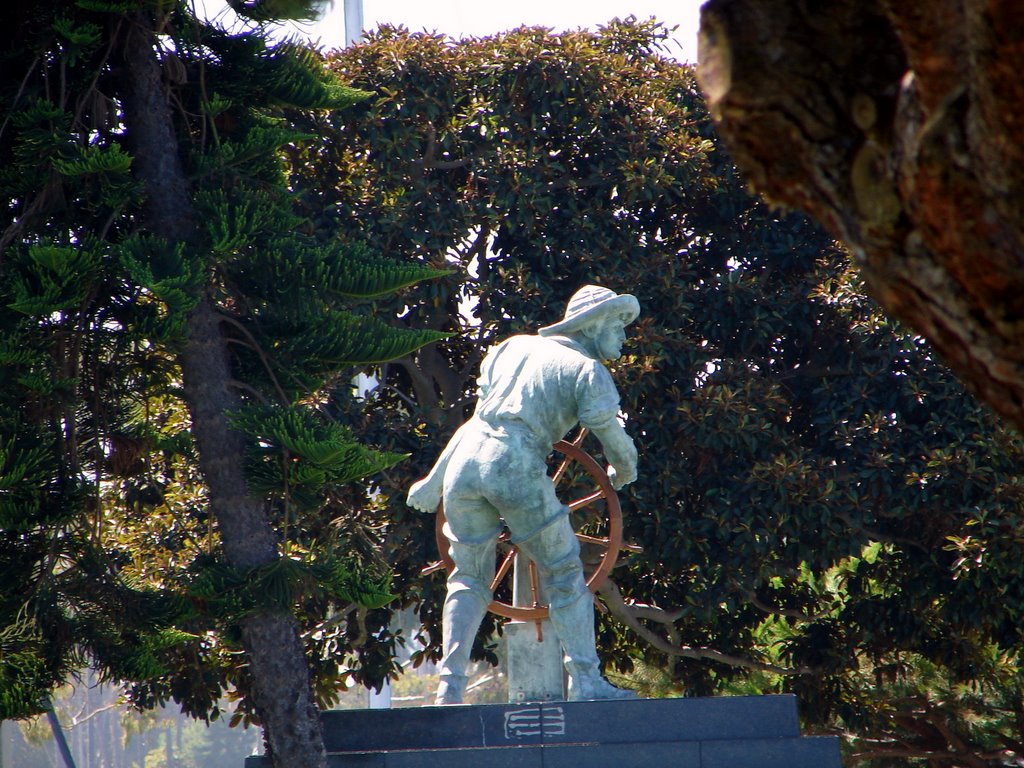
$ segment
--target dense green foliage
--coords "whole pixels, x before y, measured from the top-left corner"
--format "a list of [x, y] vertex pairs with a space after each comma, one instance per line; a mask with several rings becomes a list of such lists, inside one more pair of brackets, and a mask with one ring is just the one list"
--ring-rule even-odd
[[[472, 404], [476, 367], [486, 346], [507, 335], [554, 321], [575, 288], [589, 281], [637, 294], [644, 312], [616, 372], [628, 424], [641, 450], [640, 480], [624, 492], [628, 537], [645, 548], [613, 576], [643, 637], [613, 617], [602, 620], [601, 642], [610, 664], [660, 670], [662, 687], [697, 695], [725, 691], [795, 690], [810, 724], [847, 733], [851, 750], [880, 762], [930, 754], [936, 765], [994, 764], [1021, 750], [1022, 684], [1019, 669], [1024, 580], [1021, 552], [1022, 444], [980, 409], [918, 339], [885, 319], [861, 291], [845, 253], [799, 216], [781, 216], [746, 193], [711, 131], [689, 70], [657, 55], [658, 27], [614, 22], [599, 34], [522, 29], [492, 38], [460, 42], [388, 28], [331, 59], [335, 72], [373, 95], [343, 117], [313, 116], [309, 129], [331, 140], [296, 149], [293, 183], [318, 230], [364, 234], [412, 263], [458, 266], [458, 273], [392, 305], [406, 324], [456, 332], [452, 339], [375, 370], [381, 384], [366, 401], [335, 394], [365, 436], [415, 458], [387, 476], [389, 541], [407, 599], [420, 599], [431, 653], [436, 651], [440, 578], [419, 579], [418, 567], [434, 559], [432, 522], [403, 507], [404, 490], [425, 470]], [[484, 655], [492, 625], [485, 625], [477, 652]]]
[[[347, 618], [390, 601], [389, 573], [377, 550], [372, 525], [344, 502], [345, 484], [393, 465], [402, 454], [368, 449], [324, 407], [324, 395], [352, 365], [403, 355], [444, 334], [393, 328], [376, 316], [373, 301], [440, 272], [381, 258], [356, 239], [317, 235], [286, 189], [283, 152], [317, 140], [294, 126], [296, 113], [348, 107], [366, 97], [328, 74], [318, 53], [291, 43], [270, 44], [260, 28], [231, 34], [196, 19], [185, 2], [70, 1], [9, 6], [0, 15], [0, 200], [0, 501], [0, 718], [21, 718], [43, 710], [51, 689], [82, 664], [92, 664], [104, 679], [129, 683], [132, 700], [146, 706], [173, 699], [194, 716], [217, 717], [217, 701], [229, 687], [249, 714], [251, 678], [242, 657], [238, 624], [254, 612], [297, 613], [321, 701], [328, 701], [360, 664], [351, 643], [366, 632]], [[230, 349], [235, 427], [246, 436], [249, 493], [257, 496], [287, 555], [252, 570], [231, 566], [218, 547], [219, 525], [198, 466], [191, 410], [206, 394], [183, 400], [182, 353], [197, 342], [188, 326], [200, 301], [215, 308], [220, 335], [209, 342]], [[172, 108], [176, 154], [187, 175], [187, 209], [179, 240], [146, 228], [166, 202], [138, 170], [153, 140], [128, 119], [130, 99], [140, 100], [139, 74], [126, 71], [130, 36], [154, 22], [161, 35], [143, 51], [159, 65]], [[315, 3], [238, 3], [251, 16], [296, 12]], [[387, 673], [386, 653], [376, 652], [371, 680]], [[234, 459], [207, 455], [207, 465]], [[173, 167], [157, 178], [174, 182]]]
[[[392, 590], [421, 603], [429, 654], [437, 652], [440, 578], [419, 579], [419, 566], [435, 558], [432, 521], [405, 508], [402, 497], [471, 408], [477, 364], [488, 344], [557, 319], [570, 293], [586, 281], [637, 294], [644, 311], [616, 373], [630, 430], [641, 449], [641, 479], [624, 493], [628, 538], [644, 548], [617, 570], [600, 639], [610, 663], [664, 692], [796, 691], [809, 723], [849, 734], [850, 750], [878, 765], [928, 755], [935, 765], [1001, 765], [1023, 753], [1024, 695], [1020, 671], [1022, 592], [1020, 442], [979, 409], [919, 340], [886, 320], [862, 293], [842, 251], [800, 217], [782, 217], [745, 193], [711, 131], [689, 71], [656, 54], [663, 32], [652, 24], [612, 23], [599, 34], [524, 30], [460, 43], [388, 28], [330, 61], [344, 89], [312, 51], [203, 25], [176, 3], [161, 4], [161, 60], [195, 219], [192, 238], [169, 242], [147, 231], [136, 138], [124, 123], [125, 65], [115, 56], [134, 3], [81, 0], [3, 11], [1, 65], [18, 76], [0, 82], [0, 186], [6, 206], [0, 239], [0, 569], [0, 717], [40, 712], [50, 689], [86, 660], [145, 706], [173, 698], [194, 714], [213, 717], [220, 692], [232, 685], [249, 713], [251, 681], [240, 657], [239, 623], [256, 611], [293, 611], [299, 619], [319, 699], [326, 703], [351, 677], [374, 684], [393, 670], [385, 604]], [[222, 557], [179, 370], [190, 314], [201, 300], [214, 302], [229, 347], [238, 405], [231, 423], [247, 435], [246, 473], [288, 556], [242, 571]], [[378, 379], [370, 397], [352, 391], [349, 370], [359, 362]], [[404, 453], [414, 456], [363, 489], [347, 481], [392, 465]], [[267, 19], [293, 2], [234, 3]], [[444, 269], [451, 275], [414, 291], [399, 290]], [[486, 657], [494, 623], [488, 623], [476, 651]], [[407, 353], [449, 331], [451, 339]]]

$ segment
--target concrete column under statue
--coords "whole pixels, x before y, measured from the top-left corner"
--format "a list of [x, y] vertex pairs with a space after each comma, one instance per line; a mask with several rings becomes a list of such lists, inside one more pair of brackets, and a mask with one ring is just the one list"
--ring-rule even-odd
[[[511, 620], [503, 627], [507, 645], [507, 664], [508, 698], [509, 703], [565, 700], [566, 694], [566, 684], [562, 648], [552, 628], [550, 619], [546, 618], [539, 622]], [[547, 597], [536, 576], [536, 568], [530, 568], [531, 562], [522, 554], [516, 561], [513, 577], [513, 602], [514, 606], [533, 607], [535, 591], [539, 603], [546, 604]]]

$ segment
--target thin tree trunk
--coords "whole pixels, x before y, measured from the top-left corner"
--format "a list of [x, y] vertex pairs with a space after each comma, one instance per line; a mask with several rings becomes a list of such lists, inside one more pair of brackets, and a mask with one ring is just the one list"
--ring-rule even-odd
[[[228, 564], [247, 570], [278, 559], [277, 538], [260, 500], [248, 494], [243, 473], [243, 438], [228, 424], [228, 415], [239, 403], [230, 385], [232, 378], [226, 346], [215, 305], [209, 296], [202, 296], [187, 320], [188, 338], [179, 360], [201, 468], [208, 488], [210, 508], [216, 518]], [[152, 21], [144, 14], [137, 14], [124, 41], [124, 63], [130, 93], [125, 105], [125, 120], [133, 145], [135, 171], [146, 186], [148, 223], [151, 232], [172, 242], [196, 242], [196, 218], [177, 147], [173, 119], [155, 50]], [[309, 670], [295, 617], [289, 613], [263, 612], [252, 613], [241, 621], [243, 643], [249, 660], [256, 709], [261, 719], [274, 765], [283, 768], [325, 768], [326, 760], [319, 717], [311, 693]]]

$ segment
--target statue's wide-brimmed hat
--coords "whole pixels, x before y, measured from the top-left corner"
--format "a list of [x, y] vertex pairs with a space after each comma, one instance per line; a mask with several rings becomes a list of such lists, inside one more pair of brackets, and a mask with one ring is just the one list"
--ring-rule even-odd
[[633, 322], [640, 314], [639, 302], [632, 294], [617, 294], [611, 290], [597, 285], [588, 285], [579, 289], [569, 300], [564, 317], [560, 322], [539, 329], [538, 333], [542, 336], [547, 336], [571, 333], [607, 317], [617, 317], [624, 326]]

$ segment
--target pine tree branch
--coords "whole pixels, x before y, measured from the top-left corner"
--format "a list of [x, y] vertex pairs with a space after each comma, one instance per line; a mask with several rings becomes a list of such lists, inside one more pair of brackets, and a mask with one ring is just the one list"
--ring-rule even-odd
[[62, 187], [59, 174], [53, 173], [17, 219], [5, 229], [0, 239], [0, 264], [2, 264], [2, 256], [7, 247], [19, 237], [22, 231], [35, 223], [38, 218], [48, 210], [52, 202], [60, 197], [59, 193]]
[[[218, 310], [218, 314], [222, 320], [231, 325], [242, 333], [249, 342], [246, 346], [254, 351], [259, 357], [278, 394], [282, 405], [288, 405], [290, 401], [279, 382], [270, 364], [269, 358], [262, 349], [258, 342], [248, 329], [239, 321], [235, 318], [223, 312]], [[236, 343], [241, 343], [236, 340], [229, 339], [229, 341], [236, 341]]]
[[124, 17], [118, 17], [117, 22], [111, 35], [106, 49], [97, 65], [88, 87], [83, 90], [81, 96], [78, 100], [71, 125], [78, 125], [87, 100], [94, 93], [98, 81], [109, 61], [114, 47], [118, 40], [124, 21]]
[[254, 387], [244, 382], [237, 379], [232, 379], [229, 383], [232, 387], [251, 394], [263, 405], [270, 405], [270, 401], [264, 394]]
[[11, 101], [11, 107], [0, 126], [0, 138], [2, 138], [4, 130], [9, 122], [28, 83], [36, 67], [40, 62], [41, 56], [36, 56], [32, 61], [27, 69], [25, 74], [14, 97]]

